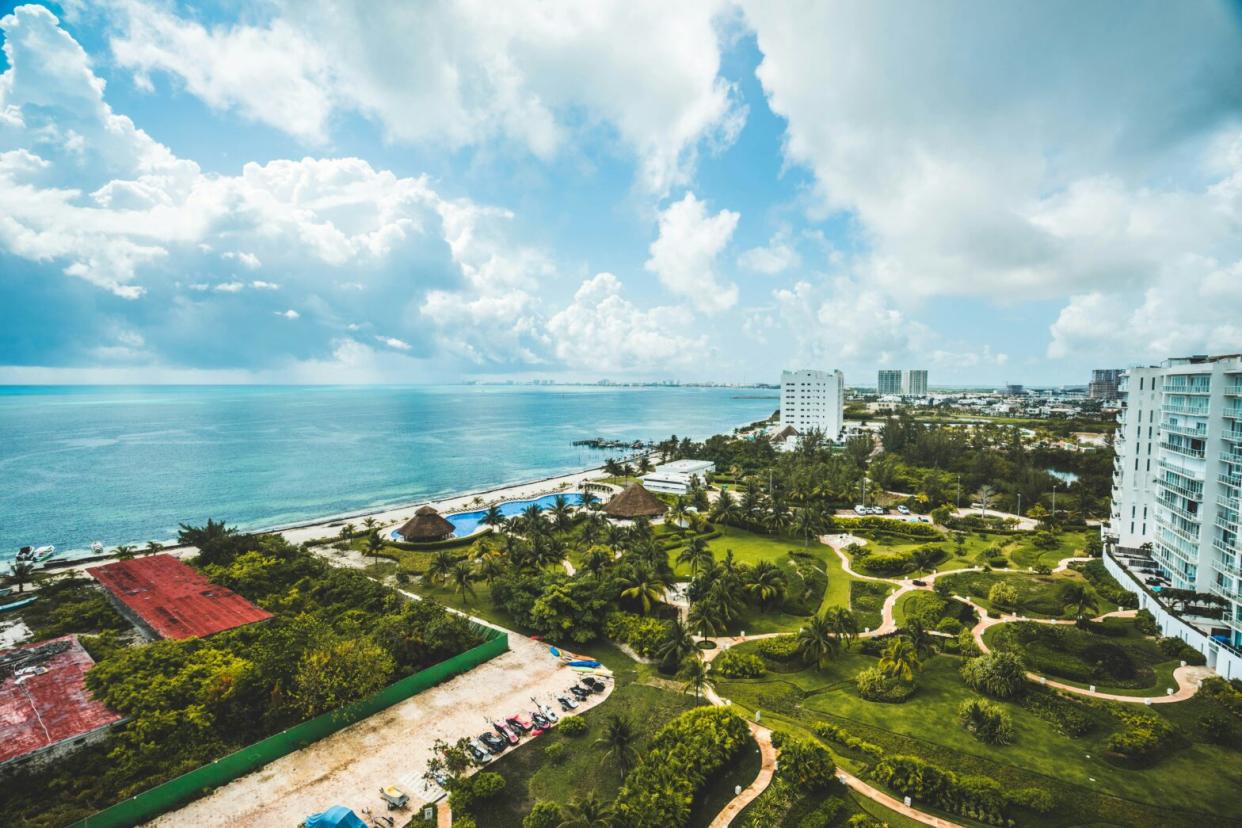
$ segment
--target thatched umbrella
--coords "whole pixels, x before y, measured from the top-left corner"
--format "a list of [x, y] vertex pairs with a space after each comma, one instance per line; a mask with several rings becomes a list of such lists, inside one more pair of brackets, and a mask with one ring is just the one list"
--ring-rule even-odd
[[415, 516], [399, 528], [398, 532], [406, 541], [417, 542], [437, 541], [446, 539], [452, 536], [456, 527], [430, 506], [423, 506], [416, 511]]
[[795, 437], [800, 436], [799, 432], [791, 425], [787, 425], [782, 429], [774, 434], [770, 438], [772, 442], [778, 442], [783, 441], [791, 437]]
[[639, 517], [655, 517], [663, 515], [668, 508], [665, 502], [649, 492], [640, 483], [634, 483], [610, 499], [603, 510], [609, 517], [630, 520]]

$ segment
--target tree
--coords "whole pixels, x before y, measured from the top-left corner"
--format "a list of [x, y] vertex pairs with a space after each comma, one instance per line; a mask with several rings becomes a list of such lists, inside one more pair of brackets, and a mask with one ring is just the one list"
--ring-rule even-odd
[[362, 520], [364, 531], [369, 534], [375, 532], [378, 526], [378, 521], [373, 516], [369, 516]]
[[149, 556], [161, 552], [164, 548], [163, 544], [155, 540], [147, 541], [144, 554]]
[[803, 738], [791, 737], [785, 739], [780, 749], [779, 774], [798, 790], [821, 790], [829, 785], [835, 777], [836, 767], [829, 751], [819, 744]]
[[371, 531], [367, 538], [367, 542], [368, 550], [373, 560], [373, 564], [378, 564], [379, 558], [379, 553], [383, 546], [383, 544], [378, 531]]
[[646, 615], [658, 604], [662, 601], [667, 590], [667, 583], [658, 575], [645, 570], [640, 570], [625, 581], [625, 587], [620, 594], [621, 598], [635, 602], [639, 607], [642, 614]]
[[584, 557], [583, 566], [589, 572], [598, 580], [602, 579], [603, 574], [612, 563], [614, 559], [613, 554], [608, 548], [597, 545], [589, 547]]
[[1017, 608], [1019, 600], [1017, 589], [1013, 585], [1003, 582], [996, 582], [988, 591], [988, 601], [1000, 610], [1013, 610]]
[[613, 714], [606, 721], [603, 735], [594, 742], [595, 746], [604, 748], [603, 759], [617, 764], [623, 777], [637, 757], [636, 743], [637, 734], [629, 719], [621, 715]]
[[194, 527], [183, 523], [179, 525], [180, 529], [178, 536], [179, 544], [193, 546], [202, 550], [209, 547], [222, 540], [237, 535], [237, 530], [233, 527], [227, 527], [223, 521], [217, 522], [209, 518], [206, 524], [201, 527]]
[[767, 560], [761, 560], [746, 572], [744, 588], [749, 595], [757, 601], [761, 610], [766, 611], [776, 602], [783, 598], [786, 590], [786, 583], [785, 576], [775, 564]]
[[483, 515], [480, 519], [480, 523], [493, 529], [497, 529], [505, 524], [506, 518], [497, 505], [493, 504], [487, 508]]
[[886, 674], [891, 677], [900, 679], [908, 683], [913, 683], [915, 674], [920, 668], [920, 661], [915, 647], [910, 640], [902, 636], [890, 638], [883, 651], [877, 667]]
[[24, 591], [24, 586], [32, 582], [34, 568], [33, 564], [26, 562], [14, 563], [11, 568], [12, 576], [12, 580], [17, 584], [19, 594]]
[[136, 547], [132, 545], [127, 545], [123, 544], [115, 547], [114, 552], [115, 555], [118, 560], [128, 560], [135, 557]]
[[715, 563], [715, 558], [705, 540], [698, 535], [690, 539], [678, 554], [676, 559], [678, 563], [686, 564], [690, 567], [692, 575], [696, 577], [709, 570]]
[[796, 637], [798, 653], [804, 663], [814, 664], [820, 669], [825, 668], [831, 657], [838, 652], [839, 643], [827, 618], [821, 614], [812, 617], [807, 625], [799, 630]]
[[809, 507], [805, 507], [796, 510], [793, 515], [792, 526], [794, 532], [803, 538], [804, 546], [808, 546], [810, 537], [819, 535], [823, 531], [824, 523], [818, 511]]
[[697, 631], [701, 637], [708, 638], [723, 632], [727, 629], [727, 617], [718, 597], [709, 595], [691, 605], [687, 618], [690, 629]]
[[684, 660], [677, 676], [685, 682], [683, 690], [694, 692], [696, 700], [700, 700], [710, 680], [710, 665], [695, 655], [691, 655]]
[[441, 582], [451, 576], [456, 560], [451, 551], [447, 549], [441, 549], [434, 554], [426, 571], [426, 579], [433, 584]]
[[389, 653], [366, 636], [342, 639], [307, 652], [300, 661], [293, 679], [291, 694], [294, 705], [303, 716], [310, 718], [366, 696], [386, 685], [394, 669], [394, 661]]
[[468, 603], [466, 598], [467, 594], [472, 598], [477, 596], [472, 583], [475, 579], [474, 570], [468, 562], [460, 561], [454, 565], [451, 574], [452, 579], [456, 592]]
[[555, 496], [550, 512], [555, 528], [559, 531], [564, 531], [568, 529], [572, 522], [572, 509], [567, 498], [562, 493]]
[[902, 633], [910, 642], [914, 648], [916, 654], [920, 659], [931, 655], [933, 651], [933, 637], [927, 630], [922, 621], [917, 618], [909, 618], [902, 628]]
[[963, 701], [958, 710], [958, 720], [960, 725], [982, 742], [989, 744], [1011, 744], [1014, 740], [1014, 730], [1009, 714], [997, 705], [984, 699], [975, 698]]
[[691, 629], [678, 617], [671, 620], [667, 627], [666, 636], [655, 652], [662, 665], [668, 667], [670, 672], [673, 666], [681, 664], [685, 658], [695, 652], [696, 648]]
[[615, 811], [610, 803], [602, 802], [593, 790], [584, 797], [574, 797], [563, 812], [563, 819], [556, 824], [556, 828], [612, 828], [615, 824]]
[[992, 499], [995, 494], [995, 490], [989, 485], [985, 484], [977, 491], [974, 497], [979, 501], [981, 514], [987, 511], [989, 505]]
[[1065, 583], [1061, 590], [1061, 599], [1064, 603], [1066, 612], [1070, 613], [1081, 619], [1089, 611], [1095, 611], [1098, 607], [1095, 597], [1085, 584], [1072, 581]]
[[1020, 659], [1015, 654], [1008, 652], [991, 652], [968, 660], [961, 666], [961, 674], [966, 683], [974, 689], [1000, 699], [1009, 699], [1019, 694], [1025, 684], [1025, 669]]
[[855, 613], [847, 607], [835, 606], [825, 609], [824, 615], [831, 630], [838, 640], [844, 643], [848, 650], [852, 644], [859, 636], [861, 626]]
[[343, 541], [347, 541], [352, 537], [356, 530], [356, 527], [351, 523], [347, 523], [339, 530], [339, 538]]

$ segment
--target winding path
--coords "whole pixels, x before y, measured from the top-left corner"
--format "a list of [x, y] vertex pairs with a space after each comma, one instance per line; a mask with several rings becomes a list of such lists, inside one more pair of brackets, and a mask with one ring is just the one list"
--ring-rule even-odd
[[759, 747], [761, 755], [761, 767], [756, 779], [729, 802], [725, 806], [711, 822], [709, 828], [726, 828], [752, 802], [769, 786], [776, 770], [777, 751], [771, 742], [771, 731], [753, 722], [748, 722], [752, 736]]

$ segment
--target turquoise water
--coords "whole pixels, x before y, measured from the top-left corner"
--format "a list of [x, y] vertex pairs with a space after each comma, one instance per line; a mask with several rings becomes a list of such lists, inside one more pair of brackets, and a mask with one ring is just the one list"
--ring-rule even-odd
[[94, 539], [110, 545], [174, 538], [179, 522], [201, 523], [211, 516], [251, 530], [538, 479], [598, 464], [613, 453], [574, 447], [572, 441], [585, 438], [660, 439], [672, 434], [702, 438], [769, 415], [778, 405], [771, 391], [694, 388], [621, 388], [601, 386], [282, 387], [0, 387], [0, 559], [11, 558], [21, 545], [55, 544], [59, 550], [84, 551]]
[[[568, 492], [561, 494], [549, 494], [537, 498], [507, 501], [499, 506], [500, 513], [507, 518], [513, 517], [519, 514], [532, 504], [537, 505], [541, 512], [552, 507], [558, 497], [564, 497], [567, 503], [572, 506], [581, 505], [582, 495], [576, 492]], [[463, 537], [471, 534], [478, 529], [486, 512], [482, 510], [452, 513], [443, 516], [456, 527], [452, 537]], [[396, 528], [389, 535], [395, 540], [400, 540]]]

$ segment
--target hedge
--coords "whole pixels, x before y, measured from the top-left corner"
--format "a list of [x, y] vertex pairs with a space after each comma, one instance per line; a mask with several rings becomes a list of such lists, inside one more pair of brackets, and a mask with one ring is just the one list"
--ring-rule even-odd
[[880, 533], [920, 539], [939, 540], [944, 536], [932, 525], [919, 522], [913, 522], [875, 516], [868, 517], [838, 518], [834, 519], [834, 527], [838, 529], [872, 531]]
[[643, 616], [628, 612], [616, 611], [608, 614], [605, 620], [605, 635], [610, 639], [629, 645], [639, 654], [648, 658], [653, 658], [668, 635], [668, 625], [658, 618]]
[[944, 769], [913, 756], [890, 756], [879, 761], [871, 772], [873, 778], [903, 795], [930, 803], [949, 811], [992, 825], [1006, 825], [1006, 811], [1009, 801], [1001, 785], [989, 777], [977, 775], [960, 776], [953, 771]]
[[765, 671], [763, 659], [758, 656], [738, 651], [734, 649], [727, 649], [714, 659], [712, 666], [713, 671], [729, 679], [746, 678], [756, 678], [762, 676]]
[[728, 708], [698, 707], [681, 714], [663, 726], [653, 737], [649, 750], [625, 779], [615, 801], [615, 808], [622, 821], [631, 828], [670, 828], [687, 825], [695, 796], [705, 784], [751, 742], [749, 728], [741, 717]]

